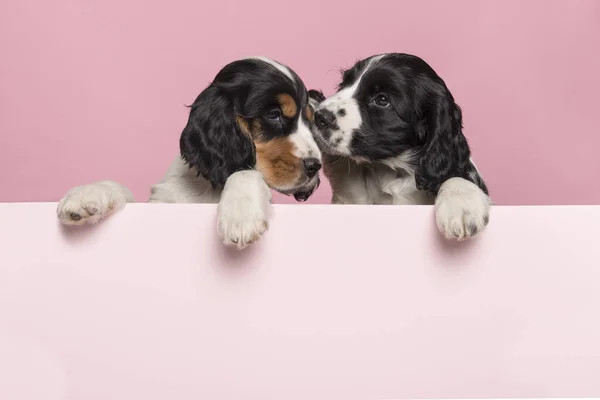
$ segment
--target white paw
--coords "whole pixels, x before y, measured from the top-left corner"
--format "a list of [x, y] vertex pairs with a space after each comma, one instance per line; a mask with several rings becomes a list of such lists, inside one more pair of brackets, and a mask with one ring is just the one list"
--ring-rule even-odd
[[115, 182], [109, 181], [103, 181], [95, 183], [79, 186], [70, 189], [63, 198], [58, 202], [57, 213], [59, 219], [63, 224], [70, 225], [94, 224], [125, 206], [126, 202], [130, 202], [134, 201], [133, 196], [129, 190], [123, 186]]
[[224, 244], [242, 249], [260, 239], [263, 234], [268, 230], [271, 207], [271, 192], [258, 171], [240, 171], [230, 176], [225, 184], [218, 207], [218, 221], [217, 230]]
[[451, 178], [442, 185], [438, 193], [435, 203], [436, 222], [439, 230], [447, 239], [465, 240], [475, 235], [483, 230], [488, 223], [491, 203], [490, 199], [477, 185], [463, 178]]

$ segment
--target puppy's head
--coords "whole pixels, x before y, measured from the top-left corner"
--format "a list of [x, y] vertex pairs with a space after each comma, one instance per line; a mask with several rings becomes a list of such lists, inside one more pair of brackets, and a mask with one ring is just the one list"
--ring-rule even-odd
[[349, 157], [361, 162], [380, 162], [395, 168], [399, 168], [414, 174], [417, 188], [435, 193], [444, 181], [453, 176], [466, 176], [470, 157], [470, 151], [462, 131], [462, 113], [444, 82], [426, 62], [416, 56], [394, 53], [375, 56], [359, 61], [351, 68], [343, 72], [343, 77], [336, 94], [324, 100], [320, 99], [317, 92], [311, 91], [312, 102], [318, 103], [315, 114], [315, 137], [323, 151], [329, 154]]
[[321, 166], [321, 153], [313, 138], [310, 128], [315, 110], [309, 105], [308, 93], [303, 83], [294, 71], [275, 61], [260, 56], [232, 62], [223, 68], [208, 87], [197, 97], [191, 108], [188, 122], [180, 137], [180, 148], [183, 159], [216, 187], [222, 187], [229, 176], [239, 170], [256, 169], [262, 173], [267, 184], [281, 193], [294, 195], [298, 201], [305, 201], [319, 185], [318, 172]]

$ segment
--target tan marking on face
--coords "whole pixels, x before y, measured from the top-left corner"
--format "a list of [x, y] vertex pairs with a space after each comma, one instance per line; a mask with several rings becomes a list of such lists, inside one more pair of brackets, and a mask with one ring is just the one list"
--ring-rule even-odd
[[295, 100], [288, 94], [281, 94], [277, 96], [277, 99], [281, 108], [283, 115], [289, 118], [293, 118], [297, 112], [297, 106]]
[[312, 107], [309, 105], [307, 105], [305, 109], [305, 114], [308, 120], [311, 121], [313, 120], [314, 114]]
[[243, 134], [252, 139], [252, 134], [249, 127], [248, 123], [245, 118], [244, 118], [240, 116], [236, 116], [236, 122], [240, 128], [243, 133]]
[[304, 173], [300, 160], [294, 153], [295, 147], [288, 137], [280, 137], [269, 140], [265, 140], [263, 134], [263, 129], [260, 120], [256, 119], [249, 124], [249, 130], [254, 142], [256, 150], [257, 169], [262, 173], [265, 180], [270, 188], [281, 189], [288, 189], [297, 185]]
[[256, 119], [252, 121], [250, 131], [252, 138], [256, 141], [260, 141], [262, 137], [263, 129], [260, 120]]
[[286, 136], [265, 141], [257, 140], [254, 141], [256, 149], [257, 168], [263, 175], [265, 180], [270, 187], [275, 188], [288, 189], [297, 185], [303, 174], [301, 166], [300, 159], [294, 155], [294, 145]]

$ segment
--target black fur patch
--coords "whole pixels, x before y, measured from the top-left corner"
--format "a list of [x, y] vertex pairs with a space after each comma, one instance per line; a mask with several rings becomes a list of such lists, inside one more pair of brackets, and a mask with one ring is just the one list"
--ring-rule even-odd
[[320, 103], [325, 100], [325, 97], [322, 91], [313, 89], [312, 89], [308, 91], [309, 98], [316, 100], [319, 104]]

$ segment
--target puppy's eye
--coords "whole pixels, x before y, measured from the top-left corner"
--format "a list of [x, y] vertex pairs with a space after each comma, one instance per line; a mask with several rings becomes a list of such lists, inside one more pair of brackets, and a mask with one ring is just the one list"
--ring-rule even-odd
[[382, 107], [388, 107], [390, 104], [389, 98], [385, 95], [383, 94], [378, 94], [373, 100], [373, 101], [377, 106]]
[[265, 118], [271, 121], [278, 122], [280, 122], [282, 114], [280, 109], [278, 108], [276, 108], [269, 111], [265, 114]]

